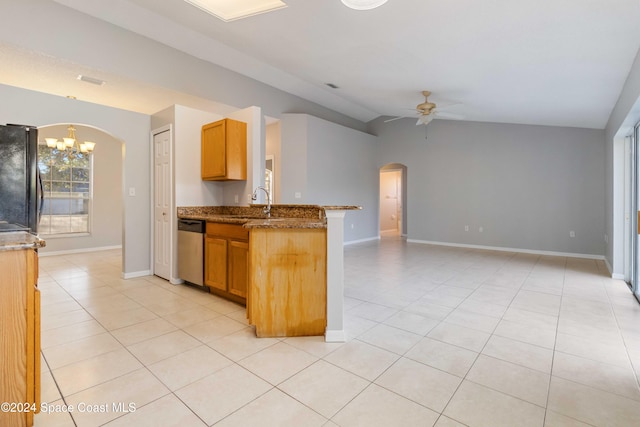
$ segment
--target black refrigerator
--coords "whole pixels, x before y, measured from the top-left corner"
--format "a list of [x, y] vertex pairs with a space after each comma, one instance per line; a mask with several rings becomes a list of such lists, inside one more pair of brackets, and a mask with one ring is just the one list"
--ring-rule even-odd
[[38, 144], [37, 128], [32, 126], [14, 125], [0, 126], [0, 231], [28, 231], [37, 235], [40, 210], [43, 195], [38, 170], [38, 158], [37, 154]]

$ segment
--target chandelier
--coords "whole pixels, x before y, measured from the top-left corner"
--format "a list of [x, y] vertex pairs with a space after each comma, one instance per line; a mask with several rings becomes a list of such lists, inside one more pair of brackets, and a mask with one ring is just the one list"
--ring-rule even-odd
[[93, 151], [96, 144], [95, 142], [87, 141], [80, 143], [76, 138], [75, 134], [76, 128], [72, 125], [68, 125], [68, 136], [59, 140], [56, 138], [45, 138], [46, 143], [49, 148], [55, 148], [60, 151], [65, 151], [72, 155], [82, 153], [90, 153]]

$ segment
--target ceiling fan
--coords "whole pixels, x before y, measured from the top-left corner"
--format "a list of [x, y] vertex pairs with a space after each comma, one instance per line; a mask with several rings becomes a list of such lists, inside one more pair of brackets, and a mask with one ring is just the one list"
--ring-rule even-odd
[[[443, 112], [441, 110], [458, 104], [450, 104], [443, 107], [439, 107], [434, 103], [429, 101], [428, 98], [432, 93], [429, 91], [422, 91], [423, 96], [425, 97], [425, 101], [422, 103], [417, 105], [415, 109], [418, 116], [418, 119], [415, 125], [426, 125], [431, 122], [434, 118], [438, 117], [454, 119], [464, 119], [462, 115]], [[385, 123], [397, 120], [407, 116], [399, 116], [385, 121]]]

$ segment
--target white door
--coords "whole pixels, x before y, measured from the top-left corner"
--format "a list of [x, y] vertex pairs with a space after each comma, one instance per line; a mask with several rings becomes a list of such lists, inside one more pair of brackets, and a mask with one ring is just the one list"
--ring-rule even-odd
[[154, 274], [170, 281], [171, 249], [171, 169], [170, 165], [171, 159], [171, 138], [170, 131], [168, 130], [154, 135], [153, 139], [154, 155], [154, 270]]

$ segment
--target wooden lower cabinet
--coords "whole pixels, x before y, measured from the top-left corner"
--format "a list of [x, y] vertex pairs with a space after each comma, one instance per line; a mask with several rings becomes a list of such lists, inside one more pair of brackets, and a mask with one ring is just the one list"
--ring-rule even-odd
[[0, 427], [15, 427], [32, 426], [34, 414], [39, 412], [40, 402], [40, 292], [37, 288], [37, 252], [33, 249], [0, 251], [0, 324], [0, 403], [8, 402], [10, 411], [0, 411]]
[[250, 323], [255, 325], [257, 337], [272, 337], [324, 335], [326, 327], [326, 229], [278, 229], [252, 229], [249, 250], [250, 257], [249, 266], [250, 284], [247, 314]]
[[238, 303], [246, 304], [248, 276], [249, 231], [240, 225], [216, 223], [208, 223], [205, 239], [205, 285], [209, 287], [213, 293], [218, 294]]
[[227, 291], [227, 239], [223, 238], [206, 236], [205, 239], [205, 285], [222, 291]]
[[248, 261], [249, 245], [247, 241], [228, 240], [228, 276], [227, 280], [228, 286], [228, 291], [232, 294], [246, 299], [248, 290]]

